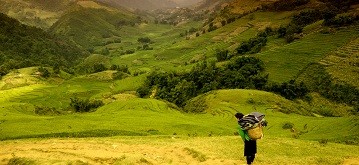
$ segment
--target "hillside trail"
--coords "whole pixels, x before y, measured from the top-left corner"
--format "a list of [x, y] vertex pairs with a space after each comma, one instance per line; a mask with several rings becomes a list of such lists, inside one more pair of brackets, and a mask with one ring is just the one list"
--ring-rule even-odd
[[205, 164], [211, 165], [216, 164], [230, 165], [245, 164], [239, 160], [229, 160], [212, 157], [208, 158], [204, 161], [201, 161], [182, 147], [174, 146], [161, 146], [145, 144], [127, 144], [123, 142], [114, 140], [108, 141], [103, 140], [67, 139], [47, 139], [45, 140], [33, 140], [29, 141], [25, 140], [9, 141], [1, 144], [0, 157], [0, 164], [7, 164], [13, 158], [24, 158], [25, 161], [34, 161], [38, 164], [42, 164], [46, 165], [51, 164], [61, 165], [64, 164], [72, 164], [76, 165], [85, 164], [97, 165], [108, 164], [172, 164], [176, 165]]

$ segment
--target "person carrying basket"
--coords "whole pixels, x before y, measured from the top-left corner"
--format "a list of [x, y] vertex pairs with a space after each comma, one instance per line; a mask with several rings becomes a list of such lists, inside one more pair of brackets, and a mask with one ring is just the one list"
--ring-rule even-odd
[[257, 112], [253, 112], [247, 115], [242, 114], [244, 113], [237, 112], [234, 116], [236, 117], [239, 125], [238, 129], [239, 133], [239, 134], [244, 142], [244, 155], [246, 159], [248, 165], [252, 164], [255, 158], [255, 156], [257, 152], [257, 145], [256, 140], [260, 139], [263, 137], [263, 133], [262, 128], [266, 126], [267, 126], [267, 121], [264, 119], [265, 115], [261, 113]]

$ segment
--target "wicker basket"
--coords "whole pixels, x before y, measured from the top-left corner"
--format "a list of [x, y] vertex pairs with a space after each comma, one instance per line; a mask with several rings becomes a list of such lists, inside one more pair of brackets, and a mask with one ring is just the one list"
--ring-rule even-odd
[[248, 134], [251, 139], [254, 140], [261, 139], [263, 136], [263, 128], [260, 123], [257, 127], [253, 128], [248, 130]]

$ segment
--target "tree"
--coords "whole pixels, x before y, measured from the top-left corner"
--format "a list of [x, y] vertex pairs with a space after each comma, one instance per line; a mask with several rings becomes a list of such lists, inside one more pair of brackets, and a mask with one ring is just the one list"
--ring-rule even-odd
[[137, 41], [144, 44], [145, 43], [150, 43], [151, 41], [152, 40], [148, 37], [140, 37], [140, 39], [139, 37]]
[[217, 48], [216, 53], [216, 55], [217, 61], [221, 62], [219, 61], [224, 61], [230, 58], [227, 56], [229, 55], [229, 51], [227, 50], [218, 50]]
[[106, 47], [102, 49], [101, 54], [104, 55], [109, 55], [110, 53], [109, 49]]
[[83, 100], [77, 97], [73, 98], [70, 98], [70, 107], [72, 107], [75, 111], [76, 112], [90, 112], [91, 109], [97, 108], [104, 105], [104, 103], [100, 100], [89, 101], [89, 99], [85, 99]]
[[41, 66], [42, 67], [38, 68], [38, 70], [41, 74], [40, 73], [41, 77], [47, 78], [50, 77], [51, 74], [50, 73], [47, 69]]
[[101, 64], [94, 64], [93, 67], [93, 71], [94, 73], [101, 72], [107, 70], [106, 66], [104, 64], [100, 63]]

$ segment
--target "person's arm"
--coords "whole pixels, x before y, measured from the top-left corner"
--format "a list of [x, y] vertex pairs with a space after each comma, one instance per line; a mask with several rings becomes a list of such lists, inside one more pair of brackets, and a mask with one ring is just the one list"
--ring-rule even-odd
[[244, 142], [246, 139], [248, 141], [252, 139], [248, 136], [248, 135], [247, 131], [243, 130], [242, 130], [240, 126], [238, 126], [238, 130], [239, 134]]

